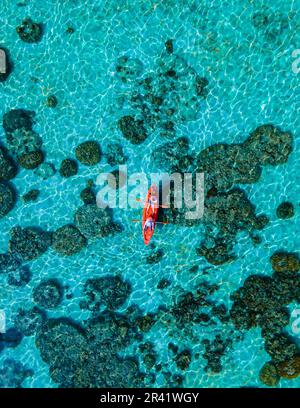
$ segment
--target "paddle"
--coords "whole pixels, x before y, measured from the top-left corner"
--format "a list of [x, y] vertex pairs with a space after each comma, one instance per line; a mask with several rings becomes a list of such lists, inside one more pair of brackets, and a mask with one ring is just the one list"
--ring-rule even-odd
[[[166, 208], [166, 209], [170, 207], [165, 205], [161, 204], [163, 205], [158, 205], [158, 207], [162, 208]], [[138, 202], [141, 202], [143, 200], [136, 198], [137, 203]]]
[[[155, 224], [171, 224], [168, 222], [162, 222], [156, 221]], [[140, 223], [143, 221], [139, 220], [130, 220], [133, 222], [140, 222]]]

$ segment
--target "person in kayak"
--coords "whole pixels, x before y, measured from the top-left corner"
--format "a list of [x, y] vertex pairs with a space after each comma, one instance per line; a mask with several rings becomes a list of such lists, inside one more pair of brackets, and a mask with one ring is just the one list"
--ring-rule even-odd
[[149, 198], [148, 202], [147, 211], [149, 210], [150, 206], [151, 206], [153, 213], [154, 211], [155, 206], [157, 209], [157, 204], [158, 204], [156, 196], [152, 195]]
[[153, 231], [154, 227], [154, 222], [152, 218], [153, 217], [149, 217], [149, 219], [148, 217], [144, 225], [144, 231], [147, 231], [148, 228], [150, 228], [150, 231]]

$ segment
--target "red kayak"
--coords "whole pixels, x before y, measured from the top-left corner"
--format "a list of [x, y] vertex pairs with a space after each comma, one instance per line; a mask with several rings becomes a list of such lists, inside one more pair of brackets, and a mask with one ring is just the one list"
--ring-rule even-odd
[[[143, 237], [145, 245], [148, 245], [154, 233], [155, 226], [158, 215], [159, 205], [159, 196], [158, 189], [156, 185], [152, 184], [148, 191], [143, 211], [142, 220], [142, 225]], [[145, 226], [146, 222], [148, 224]]]

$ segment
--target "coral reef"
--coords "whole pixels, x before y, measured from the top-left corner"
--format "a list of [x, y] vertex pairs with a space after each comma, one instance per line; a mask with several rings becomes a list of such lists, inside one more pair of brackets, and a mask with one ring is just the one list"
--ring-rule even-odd
[[131, 286], [128, 282], [124, 281], [121, 277], [109, 275], [104, 277], [91, 279], [87, 280], [84, 286], [85, 301], [81, 303], [81, 308], [86, 308], [94, 312], [99, 312], [101, 307], [101, 306], [105, 306], [108, 310], [112, 310], [117, 309], [122, 306], [130, 294], [131, 292]]
[[279, 383], [280, 377], [276, 367], [271, 361], [266, 363], [265, 364], [261, 369], [259, 375], [260, 381], [266, 385], [269, 386], [275, 386]]
[[96, 204], [89, 204], [78, 208], [75, 214], [74, 220], [76, 226], [82, 234], [87, 238], [98, 238], [107, 236], [115, 233], [120, 231], [120, 225], [113, 222], [112, 217], [112, 212], [107, 207], [106, 209], [98, 208]]
[[153, 314], [146, 314], [148, 315], [138, 316], [135, 321], [135, 322], [140, 331], [144, 333], [149, 331], [155, 323], [156, 321], [156, 316]]
[[8, 181], [12, 179], [16, 176], [17, 172], [17, 168], [16, 165], [13, 160], [1, 146], [0, 148], [0, 181]]
[[283, 202], [277, 207], [276, 212], [276, 214], [278, 218], [283, 219], [288, 219], [293, 217], [294, 215], [294, 207], [292, 203], [290, 202]]
[[[219, 265], [234, 260], [235, 256], [233, 251], [237, 233], [242, 230], [247, 231], [254, 242], [260, 242], [260, 237], [255, 234], [255, 230], [261, 230], [268, 224], [268, 218], [264, 215], [256, 215], [254, 206], [248, 199], [244, 191], [240, 188], [235, 188], [236, 184], [254, 183], [260, 178], [263, 165], [274, 165], [281, 164], [286, 162], [292, 150], [293, 139], [291, 135], [272, 125], [261, 125], [253, 131], [244, 143], [231, 145], [223, 144], [212, 145], [199, 153], [196, 158], [195, 172], [205, 174], [205, 189], [204, 218], [196, 220], [187, 220], [185, 216], [186, 209], [174, 208], [172, 201], [175, 194], [171, 188], [171, 207], [164, 211], [165, 218], [168, 222], [190, 226], [202, 222], [205, 228], [205, 236], [197, 251], [200, 256], [204, 256], [211, 264]], [[174, 142], [163, 145], [152, 154], [158, 166], [173, 172], [180, 172], [193, 169], [193, 158], [188, 153], [188, 146], [183, 137], [176, 140], [182, 142], [182, 149], [176, 154], [177, 148]]]
[[33, 293], [33, 299], [36, 304], [41, 307], [47, 309], [52, 309], [57, 307], [61, 302], [63, 298], [63, 289], [59, 281], [55, 279], [46, 279], [41, 282], [34, 288]]
[[0, 370], [0, 388], [22, 388], [22, 384], [24, 380], [28, 377], [30, 377], [34, 374], [32, 370], [25, 368], [23, 364], [12, 359], [7, 359], [3, 361], [3, 366]]
[[268, 15], [261, 12], [256, 12], [252, 17], [252, 23], [255, 28], [263, 28], [267, 26], [269, 21]]
[[107, 145], [106, 155], [107, 161], [109, 165], [113, 166], [118, 165], [122, 165], [126, 163], [127, 159], [127, 158], [124, 154], [122, 145], [118, 143], [111, 143]]
[[188, 152], [189, 148], [189, 144], [188, 139], [184, 137], [181, 137], [172, 142], [166, 143], [153, 150], [152, 155], [152, 160], [159, 168], [167, 171], [171, 173], [176, 172], [181, 172], [183, 173], [188, 171], [190, 167], [193, 162], [193, 158]]
[[91, 204], [95, 204], [96, 202], [96, 195], [94, 191], [93, 186], [88, 186], [82, 190], [80, 194], [80, 197], [81, 199], [86, 205]]
[[201, 316], [202, 314], [200, 308], [206, 306], [210, 306], [210, 302], [206, 299], [218, 289], [218, 285], [212, 285], [207, 282], [202, 282], [197, 288], [196, 293], [189, 292], [185, 292], [179, 296], [175, 303], [172, 306], [170, 310], [170, 314], [174, 316], [176, 320], [176, 324], [180, 327], [194, 323], [198, 323], [202, 320]]
[[218, 373], [222, 371], [222, 364], [221, 360], [226, 351], [231, 347], [233, 340], [230, 338], [223, 339], [220, 335], [216, 335], [213, 341], [206, 339], [202, 341], [203, 346], [204, 344], [205, 350], [203, 357], [207, 360], [207, 364], [204, 369], [205, 371], [214, 373]]
[[200, 245], [200, 247], [196, 249], [197, 255], [205, 257], [208, 262], [214, 265], [221, 265], [232, 261], [236, 259], [236, 257], [233, 252], [233, 244], [230, 239], [229, 241], [223, 237], [219, 237], [215, 238], [209, 237], [206, 242], [204, 240]]
[[35, 115], [34, 112], [28, 111], [21, 109], [15, 109], [17, 110], [12, 110], [4, 114], [3, 119], [3, 126], [6, 133], [7, 144], [10, 151], [16, 158], [19, 165], [27, 169], [33, 169], [39, 166], [44, 161], [44, 155], [41, 149], [42, 145], [42, 138], [37, 133], [32, 130]]
[[25, 286], [30, 282], [31, 278], [31, 272], [28, 266], [21, 266], [15, 270], [8, 273], [7, 280], [8, 285], [17, 287], [21, 287]]
[[42, 163], [44, 159], [44, 155], [42, 151], [40, 150], [36, 150], [31, 152], [22, 154], [17, 158], [18, 164], [22, 167], [26, 169], [35, 169]]
[[232, 295], [232, 300], [234, 300], [233, 306], [230, 312], [235, 325], [239, 328], [243, 328], [248, 329], [264, 321], [262, 315], [267, 314], [277, 306], [277, 299], [273, 297], [273, 282], [271, 278], [257, 275], [252, 275], [245, 280], [243, 287]]
[[14, 255], [18, 255], [25, 261], [33, 260], [42, 255], [48, 249], [51, 244], [52, 234], [35, 227], [30, 227], [22, 228], [18, 226], [11, 229], [10, 233], [11, 237], [8, 244], [9, 252]]
[[16, 197], [15, 193], [13, 189], [10, 185], [6, 184], [0, 183], [0, 219], [8, 214], [14, 207], [16, 201]]
[[228, 262], [234, 259], [233, 246], [235, 242], [236, 236], [239, 231], [244, 230], [251, 234], [257, 229], [260, 230], [268, 223], [268, 218], [264, 215], [257, 216], [255, 213], [255, 206], [247, 199], [245, 192], [241, 189], [235, 188], [226, 192], [215, 193], [206, 198], [205, 205], [203, 222], [206, 227], [206, 232], [205, 239], [201, 244], [197, 252], [201, 256], [205, 256], [208, 262], [218, 265]]
[[245, 147], [249, 148], [257, 162], [263, 165], [277, 165], [286, 163], [293, 148], [293, 139], [291, 133], [282, 131], [280, 128], [270, 124], [266, 124], [258, 127], [252, 132], [244, 143]]
[[254, 159], [252, 151], [243, 144], [215, 144], [201, 151], [197, 156], [197, 172], [201, 172], [205, 173], [205, 179], [207, 192], [213, 187], [219, 191], [230, 189], [234, 185], [238, 183], [245, 184], [257, 182], [260, 178], [262, 169], [258, 161]]
[[300, 260], [297, 254], [296, 253], [292, 253], [281, 251], [277, 251], [271, 256], [270, 261], [271, 261], [272, 269], [276, 272], [282, 274], [295, 275], [300, 269]]
[[88, 244], [86, 239], [74, 225], [68, 224], [70, 225], [65, 225], [61, 227], [53, 233], [52, 240], [52, 246], [55, 251], [60, 255], [69, 256], [75, 254], [79, 252]]
[[168, 39], [165, 43], [165, 49], [168, 54], [172, 54], [174, 50], [174, 46], [173, 41], [172, 39]]
[[70, 26], [68, 26], [66, 30], [66, 33], [69, 34], [73, 34], [75, 31], [74, 27]]
[[149, 255], [147, 256], [146, 261], [147, 264], [154, 264], [159, 263], [162, 259], [164, 255], [164, 254], [163, 250], [159, 249], [157, 251], [153, 252]]
[[[134, 87], [131, 93], [130, 102], [131, 107], [138, 114], [138, 120], [128, 115], [119, 126], [125, 136], [134, 143], [140, 143], [145, 140], [148, 134], [159, 127], [162, 136], [174, 137], [174, 123], [178, 124], [188, 121], [196, 119], [201, 102], [207, 95], [207, 90], [208, 80], [198, 75], [194, 69], [181, 57], [177, 55], [173, 52], [173, 40], [168, 40], [165, 44], [165, 50], [157, 60], [157, 65], [154, 70], [144, 75], [142, 79], [138, 79], [134, 81]], [[139, 124], [140, 130], [137, 132], [135, 128]]]
[[52, 163], [44, 162], [37, 168], [34, 170], [34, 174], [35, 174], [39, 177], [40, 177], [44, 180], [45, 180], [52, 177], [56, 172], [55, 166]]
[[197, 95], [202, 97], [205, 98], [207, 97], [208, 93], [207, 86], [209, 85], [209, 81], [205, 77], [201, 77], [197, 76], [195, 82], [196, 91]]
[[177, 354], [175, 358], [176, 366], [180, 369], [184, 371], [187, 370], [191, 362], [192, 356], [191, 351], [187, 349], [186, 349], [181, 352]]
[[21, 333], [14, 327], [7, 329], [5, 333], [0, 333], [0, 352], [6, 347], [10, 348], [14, 348], [18, 346], [21, 342], [23, 337]]
[[141, 339], [141, 336], [137, 334], [136, 326], [128, 319], [126, 315], [120, 314], [110, 311], [104, 311], [96, 317], [88, 320], [85, 325], [87, 340], [94, 342], [95, 346], [99, 345], [98, 350], [103, 346], [103, 352], [109, 355], [117, 353], [132, 343], [132, 341]]
[[3, 117], [3, 127], [7, 135], [9, 135], [18, 129], [22, 129], [31, 130], [33, 126], [34, 122], [35, 112], [26, 110], [24, 109], [12, 109], [4, 114]]
[[102, 156], [101, 150], [99, 144], [95, 141], [87, 141], [82, 143], [78, 146], [77, 147], [75, 151], [76, 157], [78, 161], [85, 165], [90, 166], [97, 164], [101, 159], [101, 154]]
[[68, 158], [62, 161], [60, 167], [59, 172], [61, 176], [67, 178], [76, 175], [78, 171], [78, 166], [76, 161]]
[[[171, 204], [171, 208], [164, 211], [167, 222], [191, 226], [202, 221], [205, 228], [205, 236], [197, 251], [200, 256], [204, 256], [211, 264], [220, 265], [235, 259], [233, 248], [236, 241], [236, 236], [239, 231], [246, 230], [255, 242], [260, 241], [259, 237], [255, 236], [254, 231], [263, 229], [268, 224], [268, 218], [264, 215], [257, 216], [253, 205], [248, 199], [244, 191], [234, 186], [239, 183], [254, 183], [260, 178], [263, 165], [274, 165], [281, 164], [286, 162], [292, 150], [293, 140], [291, 135], [272, 125], [262, 125], [255, 129], [249, 136], [244, 143], [231, 145], [223, 144], [213, 145], [203, 150], [197, 155], [195, 168], [196, 172], [205, 174], [205, 190], [204, 217], [200, 220], [187, 220], [185, 216], [185, 208], [177, 209]], [[154, 155], [158, 161], [157, 165], [170, 171], [186, 171], [188, 165], [193, 163], [192, 157], [188, 153], [187, 144], [183, 143], [183, 148], [178, 153], [179, 163], [176, 163], [176, 157], [174, 143], [166, 143], [161, 151], [156, 151]], [[179, 137], [179, 141], [185, 139]]]
[[141, 76], [143, 69], [143, 65], [140, 60], [123, 55], [117, 59], [116, 70], [116, 74], [119, 79], [123, 82], [129, 82], [134, 80], [140, 76]]
[[17, 269], [21, 266], [21, 262], [20, 257], [19, 257], [14, 254], [8, 253], [9, 254], [3, 253], [1, 254], [0, 255], [0, 273], [7, 273], [12, 272]]
[[39, 197], [40, 191], [37, 189], [32, 189], [23, 195], [22, 198], [25, 204], [26, 203], [37, 201], [38, 197]]
[[36, 339], [36, 344], [40, 351], [42, 359], [50, 366], [50, 374], [53, 380], [61, 387], [87, 388], [96, 387], [135, 387], [142, 386], [144, 376], [140, 373], [138, 363], [131, 357], [122, 358], [117, 355], [118, 351], [125, 347], [135, 338], [135, 334], [125, 317], [109, 313], [103, 313], [95, 319], [89, 320], [83, 328], [67, 319], [50, 319], [40, 329]]
[[162, 290], [170, 286], [171, 285], [171, 281], [167, 279], [164, 278], [160, 280], [157, 285], [157, 289]]
[[42, 24], [34, 22], [29, 18], [25, 18], [19, 26], [17, 26], [16, 31], [18, 34], [21, 40], [27, 43], [36, 43], [40, 41], [42, 37], [43, 33], [43, 28]]
[[8, 254], [0, 254], [0, 274], [7, 274], [7, 281], [8, 285], [19, 287], [24, 286], [28, 284], [31, 278], [31, 274], [30, 270], [27, 266], [23, 266], [20, 258], [18, 255], [9, 253]]
[[76, 327], [70, 322], [63, 320], [48, 320], [41, 327], [36, 338], [36, 344], [40, 351], [42, 359], [48, 364], [50, 365], [50, 374], [53, 380], [59, 383], [61, 387], [70, 387], [75, 385], [75, 376], [76, 371], [82, 364], [80, 361], [80, 355], [82, 355], [83, 363], [88, 356], [84, 357], [85, 353], [86, 343], [85, 337], [81, 329]]
[[230, 316], [228, 315], [228, 311], [226, 306], [223, 304], [215, 304], [214, 306], [213, 304], [211, 311], [212, 315], [216, 317], [223, 323], [225, 323], [229, 321], [230, 320]]
[[30, 336], [34, 335], [43, 323], [43, 322], [46, 317], [45, 313], [37, 307], [35, 306], [30, 309], [19, 309], [15, 317], [14, 322], [15, 326], [20, 333], [24, 336]]
[[260, 11], [255, 12], [252, 17], [252, 23], [253, 25], [263, 37], [265, 41], [272, 43], [282, 44], [282, 34], [286, 32], [289, 27], [289, 20], [288, 16], [284, 14], [279, 10], [274, 11], [267, 6], [263, 6]]
[[156, 363], [156, 358], [157, 358], [155, 353], [149, 353], [145, 355], [143, 359], [144, 364], [149, 371]]
[[139, 144], [143, 142], [144, 142], [147, 137], [147, 134], [143, 124], [143, 120], [136, 119], [132, 116], [127, 115], [120, 118], [118, 122], [118, 126], [124, 137], [129, 140], [132, 144]]
[[139, 346], [139, 350], [142, 354], [143, 355], [142, 360], [147, 370], [151, 370], [154, 366], [155, 365], [157, 360], [157, 356], [155, 352], [154, 345], [153, 343], [149, 342], [144, 342], [146, 343], [141, 343]]
[[55, 108], [57, 106], [58, 102], [57, 97], [54, 95], [49, 95], [46, 100], [46, 106], [50, 108]]
[[284, 378], [291, 379], [298, 377], [300, 374], [300, 354], [294, 356], [289, 360], [287, 360], [279, 364], [278, 367], [279, 375]]
[[288, 361], [293, 358], [299, 354], [299, 349], [291, 337], [283, 333], [278, 333], [280, 334], [271, 335], [265, 338], [265, 349], [271, 357], [273, 362], [277, 365], [281, 364], [288, 360]]
[[175, 354], [177, 354], [178, 350], [178, 346], [171, 342], [169, 343], [168, 344], [168, 349], [174, 353]]
[[[131, 284], [112, 270], [104, 277], [95, 272], [83, 285], [83, 299], [79, 305], [87, 319], [79, 323], [67, 318], [48, 318], [62, 302], [64, 293], [59, 280], [46, 278], [33, 288], [32, 297], [37, 306], [27, 309], [19, 309], [14, 320], [15, 327], [0, 335], [0, 351], [5, 347], [16, 347], [24, 336], [36, 336], [36, 345], [44, 362], [48, 364], [50, 377], [60, 387], [140, 387], [154, 383], [156, 370], [172, 385], [182, 385], [183, 376], [166, 370], [155, 351], [155, 345], [147, 341], [158, 324], [171, 336], [179, 334], [178, 346], [169, 342], [169, 352], [174, 366], [183, 371], [188, 370], [193, 360], [198, 358], [189, 343], [182, 344], [187, 333], [200, 341], [195, 329], [213, 331], [210, 326], [219, 325], [223, 328], [233, 324], [238, 332], [256, 327], [260, 328], [270, 360], [260, 369], [260, 381], [269, 386], [276, 386], [281, 377], [291, 379], [300, 375], [300, 345], [284, 330], [289, 321], [288, 305], [300, 301], [300, 261], [297, 254], [280, 250], [271, 256], [272, 276], [252, 275], [230, 296], [233, 303], [229, 313], [225, 304], [211, 300], [219, 285], [196, 280], [209, 272], [205, 268], [189, 265], [187, 270], [194, 286], [177, 292], [177, 278], [159, 265], [165, 251], [154, 247], [141, 258], [151, 269], [161, 271], [161, 275], [145, 281], [145, 285], [156, 285], [158, 279], [157, 289], [164, 290], [174, 282], [174, 297], [168, 306], [159, 306], [157, 312], [142, 311], [137, 305], [128, 305], [132, 289]], [[162, 170], [181, 173], [189, 171], [205, 173], [205, 209], [203, 218], [194, 222], [186, 221], [183, 210], [171, 208], [164, 213], [169, 222], [185, 225], [202, 224], [204, 234], [199, 230], [199, 237], [205, 237], [195, 252], [214, 265], [221, 265], [235, 259], [234, 247], [240, 232], [247, 233], [257, 245], [261, 242], [257, 233], [269, 223], [267, 215], [257, 215], [256, 208], [237, 184], [255, 183], [260, 179], [263, 166], [285, 164], [293, 148], [292, 135], [271, 124], [265, 124], [254, 129], [243, 143], [231, 144], [219, 143], [196, 152], [191, 151], [187, 137], [178, 137], [188, 122], [197, 119], [207, 96], [214, 110], [213, 96], [208, 93], [209, 81], [200, 75], [181, 57], [174, 53], [174, 40], [168, 39], [161, 57], [156, 59], [157, 67], [143, 75], [143, 64], [136, 58], [121, 55], [116, 62], [116, 78], [120, 80], [118, 86], [131, 100], [116, 125], [124, 138], [135, 146], [141, 144], [155, 131], [158, 138], [168, 138], [161, 145], [151, 151], [151, 163]], [[7, 274], [8, 285], [19, 286], [26, 285], [30, 279], [30, 270], [21, 262], [34, 260], [46, 252], [50, 245], [59, 255], [68, 256], [79, 253], [87, 244], [89, 239], [102, 238], [121, 231], [122, 227], [114, 221], [112, 210], [97, 207], [93, 181], [79, 193], [84, 204], [76, 210], [73, 224], [64, 225], [52, 233], [33, 227], [13, 227], [8, 245], [8, 253], [0, 254], [0, 273]], [[34, 113], [21, 109], [8, 111], [3, 117], [3, 125], [9, 150], [18, 164], [25, 169], [37, 169], [32, 176], [37, 175], [45, 179], [55, 174], [55, 167], [50, 163], [43, 163], [42, 139], [33, 129]], [[234, 342], [234, 330], [202, 341], [207, 373], [219, 373], [222, 369], [222, 358]], [[9, 213], [15, 204], [15, 192], [7, 182], [16, 176], [16, 166], [4, 148], [0, 147], [0, 218]], [[12, 360], [6, 360], [4, 368], [0, 369], [0, 386], [21, 386], [24, 379], [33, 374]], [[88, 166], [96, 165], [102, 158], [101, 146], [95, 141], [87, 141], [77, 146], [75, 153], [79, 162]], [[28, 18], [17, 29], [20, 39], [30, 43], [40, 41], [43, 27]], [[127, 159], [120, 143], [109, 143], [105, 155], [110, 166], [124, 164]], [[255, 28], [267, 31], [267, 36], [277, 35], [284, 27], [276, 28], [268, 15], [258, 14], [252, 18]], [[59, 173], [63, 178], [77, 175], [78, 161], [67, 158], [61, 162]], [[293, 204], [284, 201], [277, 209], [277, 217], [284, 219], [294, 216]], [[24, 203], [37, 199], [39, 190], [31, 190], [23, 196]], [[48, 95], [45, 106], [55, 108], [58, 102], [55, 95]], [[125, 180], [122, 173], [111, 169], [119, 188]], [[140, 362], [129, 356], [133, 349], [141, 351]], [[77, 293], [74, 287], [70, 285], [67, 300]], [[104, 257], [112, 254], [101, 254], [100, 267], [105, 270]], [[121, 242], [119, 249], [126, 251], [130, 249], [126, 242]], [[168, 297], [169, 290], [155, 294], [164, 299]], [[66, 31], [71, 34], [74, 30], [70, 26]], [[172, 276], [172, 281], [161, 277]], [[213, 273], [219, 268], [211, 268]]]
[[[299, 301], [300, 297], [300, 277], [297, 273], [300, 268], [300, 262], [299, 258], [296, 254], [279, 251], [273, 254], [270, 259], [274, 273], [271, 277], [267, 276], [252, 275], [246, 279], [242, 287], [232, 294], [233, 303], [230, 313], [233, 322], [238, 329], [249, 329], [256, 326], [261, 327], [263, 336], [265, 341], [265, 349], [272, 359], [272, 364], [274, 364], [279, 375], [281, 368], [284, 372], [284, 367], [289, 367], [290, 361], [294, 361], [300, 353], [299, 347], [293, 338], [287, 335], [284, 331], [285, 326], [289, 323], [289, 314], [286, 306], [295, 301]], [[272, 383], [271, 379], [265, 379], [263, 374], [263, 382], [268, 385], [267, 382]], [[267, 377], [271, 368], [265, 368]]]
[[275, 165], [282, 164], [286, 162], [292, 150], [293, 139], [290, 133], [282, 131], [277, 127], [267, 124], [258, 127], [251, 133], [244, 143], [238, 144], [219, 144], [213, 145], [201, 151], [197, 157], [197, 172], [204, 172], [206, 176], [206, 189], [216, 188], [218, 191], [222, 190], [226, 190], [238, 183], [247, 184], [257, 182], [261, 175], [261, 166], [266, 165]]

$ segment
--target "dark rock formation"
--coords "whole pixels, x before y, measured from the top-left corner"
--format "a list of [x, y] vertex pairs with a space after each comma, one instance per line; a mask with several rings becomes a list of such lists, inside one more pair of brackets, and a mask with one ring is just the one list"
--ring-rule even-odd
[[16, 197], [15, 193], [13, 189], [10, 185], [6, 184], [0, 183], [0, 219], [8, 214], [14, 207], [16, 201]]
[[118, 126], [122, 133], [125, 138], [129, 140], [132, 144], [139, 144], [143, 142], [144, 142], [147, 137], [147, 134], [145, 129], [143, 125], [143, 121], [141, 120], [135, 119], [134, 117], [130, 116], [124, 116], [118, 120]]
[[75, 224], [81, 233], [83, 235], [87, 238], [98, 238], [107, 236], [115, 233], [120, 231], [120, 227], [119, 224], [114, 223], [112, 219], [112, 213], [107, 207], [106, 209], [98, 208], [96, 204], [89, 204], [81, 207], [76, 211], [74, 219], [75, 219]]
[[81, 162], [81, 163], [85, 165], [90, 166], [97, 164], [101, 159], [101, 150], [99, 144], [95, 141], [87, 141], [82, 143], [76, 148], [75, 154], [77, 159]]
[[294, 207], [292, 203], [290, 202], [282, 202], [277, 208], [276, 213], [278, 218], [283, 219], [288, 219], [293, 217], [294, 215]]
[[60, 167], [59, 172], [62, 177], [66, 177], [67, 178], [76, 175], [78, 171], [78, 166], [76, 161], [75, 160], [69, 159], [68, 158], [63, 160]]
[[52, 309], [57, 307], [61, 302], [63, 298], [63, 289], [59, 281], [55, 279], [47, 279], [42, 281], [34, 288], [33, 293], [33, 299], [35, 303], [42, 308], [48, 309]]
[[11, 231], [11, 237], [8, 244], [9, 252], [14, 255], [18, 255], [25, 261], [32, 260], [42, 255], [48, 249], [51, 244], [52, 235], [48, 232], [42, 230], [35, 227], [30, 227], [24, 228], [18, 227], [14, 227]]
[[29, 18], [25, 18], [22, 22], [16, 29], [16, 31], [18, 34], [21, 40], [27, 43], [36, 43], [40, 41], [42, 37], [43, 33], [43, 28], [42, 24], [34, 22]]
[[68, 224], [70, 225], [65, 225], [61, 227], [53, 233], [52, 240], [52, 246], [55, 251], [59, 254], [65, 256], [69, 256], [75, 254], [79, 252], [88, 244], [86, 239], [74, 225]]
[[81, 305], [82, 308], [87, 308], [94, 312], [99, 312], [102, 306], [106, 307], [107, 309], [112, 310], [117, 309], [122, 306], [130, 294], [131, 292], [131, 285], [127, 282], [123, 280], [118, 276], [109, 275], [104, 277], [91, 279], [87, 280], [84, 286], [84, 292], [86, 300]]

